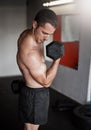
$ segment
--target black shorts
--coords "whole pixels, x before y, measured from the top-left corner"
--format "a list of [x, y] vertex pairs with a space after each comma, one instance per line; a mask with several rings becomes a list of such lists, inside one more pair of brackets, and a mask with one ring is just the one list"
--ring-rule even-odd
[[21, 92], [19, 96], [19, 114], [20, 120], [24, 123], [38, 124], [41, 125], [47, 123], [48, 114], [49, 102], [49, 88], [30, 88], [26, 86], [24, 86], [21, 91]]

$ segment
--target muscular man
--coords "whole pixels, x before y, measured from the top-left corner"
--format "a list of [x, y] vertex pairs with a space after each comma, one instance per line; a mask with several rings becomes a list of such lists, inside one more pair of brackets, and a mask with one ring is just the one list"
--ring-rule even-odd
[[23, 121], [24, 125], [24, 130], [38, 130], [39, 125], [44, 124], [47, 122], [48, 109], [49, 103], [49, 89], [48, 89], [52, 83], [56, 75], [59, 64], [60, 59], [58, 59], [52, 62], [51, 66], [48, 69], [45, 63], [44, 55], [42, 49], [43, 44], [45, 40], [48, 40], [48, 37], [53, 34], [56, 29], [57, 25], [57, 19], [56, 14], [52, 11], [48, 9], [41, 9], [37, 14], [33, 22], [32, 27], [31, 29], [27, 29], [20, 34], [18, 41], [18, 46], [17, 59], [17, 63], [22, 74], [25, 80], [25, 86], [23, 87], [19, 96], [19, 109], [20, 119]]

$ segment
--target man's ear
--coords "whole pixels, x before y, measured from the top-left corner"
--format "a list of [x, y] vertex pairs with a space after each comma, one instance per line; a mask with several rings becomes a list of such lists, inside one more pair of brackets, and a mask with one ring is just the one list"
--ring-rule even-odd
[[37, 27], [37, 21], [33, 21], [33, 28], [36, 29]]

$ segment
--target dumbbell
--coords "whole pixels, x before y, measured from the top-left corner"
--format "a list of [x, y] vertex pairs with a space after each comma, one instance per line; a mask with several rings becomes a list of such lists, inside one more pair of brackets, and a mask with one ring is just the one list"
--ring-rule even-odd
[[56, 60], [61, 57], [64, 56], [64, 44], [60, 42], [56, 41], [53, 41], [47, 45], [46, 46], [46, 54], [48, 57], [54, 59], [52, 60]]
[[21, 90], [21, 89], [24, 85], [24, 81], [22, 80], [16, 79], [18, 80], [13, 80], [11, 83], [11, 89], [14, 94], [19, 94]]

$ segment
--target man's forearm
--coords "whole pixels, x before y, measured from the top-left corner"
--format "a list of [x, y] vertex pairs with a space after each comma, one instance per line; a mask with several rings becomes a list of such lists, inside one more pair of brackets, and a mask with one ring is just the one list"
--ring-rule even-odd
[[56, 76], [59, 64], [60, 58], [59, 60], [53, 61], [52, 65], [50, 67], [47, 71], [46, 76], [48, 82], [50, 85]]

